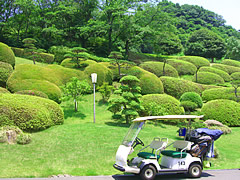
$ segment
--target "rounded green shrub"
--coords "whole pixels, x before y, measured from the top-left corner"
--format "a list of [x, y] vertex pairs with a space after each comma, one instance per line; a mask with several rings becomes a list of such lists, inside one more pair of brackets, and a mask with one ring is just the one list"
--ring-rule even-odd
[[24, 49], [22, 48], [11, 47], [12, 51], [14, 52], [15, 56], [19, 57], [23, 57], [24, 55]]
[[239, 61], [228, 59], [226, 59], [224, 60], [220, 63], [231, 66], [240, 67], [240, 62]]
[[0, 93], [10, 93], [7, 89], [0, 87]]
[[232, 80], [231, 76], [226, 72], [219, 69], [218, 69], [211, 67], [201, 67], [199, 70], [199, 72], [209, 72], [214, 73], [220, 76], [224, 79], [225, 82], [228, 82]]
[[112, 84], [113, 79], [113, 75], [110, 69], [103, 65], [98, 63], [94, 63], [92, 64], [88, 64], [90, 65], [86, 67], [84, 71], [85, 74], [90, 78], [92, 73], [96, 73], [97, 75], [97, 85], [99, 86], [103, 85], [103, 82], [108, 82], [106, 83]]
[[[163, 67], [164, 63], [162, 62], [149, 61], [145, 62], [141, 64], [140, 63], [140, 67], [147, 71], [148, 71], [154, 74], [159, 77], [162, 76], [163, 76]], [[165, 76], [178, 77], [178, 73], [176, 69], [170, 65], [169, 64], [165, 64]]]
[[172, 66], [177, 70], [179, 75], [193, 75], [195, 74], [197, 69], [196, 66], [189, 62], [181, 60], [173, 59], [169, 59], [168, 58], [167, 63]]
[[210, 66], [210, 62], [205, 58], [197, 56], [182, 56], [178, 57], [178, 59], [183, 60], [189, 62], [193, 64], [198, 68], [205, 66]]
[[17, 143], [22, 145], [27, 144], [29, 144], [31, 142], [32, 138], [31, 139], [31, 134], [25, 133], [21, 133], [23, 134], [19, 134], [17, 137], [16, 141]]
[[3, 62], [10, 64], [14, 67], [15, 65], [15, 56], [11, 48], [7, 45], [1, 42], [0, 43], [0, 61]]
[[4, 62], [0, 62], [0, 85], [1, 87], [5, 87], [6, 85], [6, 83], [9, 77], [13, 71], [13, 67], [9, 64]]
[[203, 105], [202, 110], [204, 117], [205, 120], [209, 119], [213, 119], [218, 121], [228, 126], [240, 126], [240, 115], [239, 117], [240, 111], [240, 104], [234, 101], [224, 99], [220, 99], [218, 100], [214, 100], [210, 101]]
[[197, 104], [191, 101], [182, 101], [180, 104], [180, 106], [184, 108], [184, 110], [188, 112], [192, 112], [196, 110], [195, 109], [199, 106]]
[[187, 92], [185, 93], [181, 96], [179, 100], [180, 100], [180, 102], [186, 101], [190, 101], [198, 105], [196, 106], [199, 108], [201, 108], [203, 104], [201, 96], [197, 93], [195, 92]]
[[[67, 58], [65, 59], [61, 62], [61, 66], [68, 68], [76, 68], [76, 64], [71, 58]], [[83, 70], [88, 66], [91, 64], [95, 64], [98, 63], [92, 60], [83, 60], [79, 62], [80, 66], [79, 70]]]
[[182, 96], [181, 95], [185, 93], [186, 92], [195, 92], [199, 94], [203, 91], [202, 90], [198, 85], [197, 83], [194, 83], [191, 81], [184, 80], [176, 78], [164, 76], [160, 77], [160, 78], [163, 84], [164, 90], [164, 92], [178, 99]]
[[42, 130], [54, 125], [62, 124], [64, 120], [64, 116], [63, 112], [61, 108], [58, 104], [51, 100], [34, 96], [23, 95], [13, 94], [0, 94], [0, 126], [10, 125], [11, 126], [16, 126], [23, 130], [28, 131], [35, 131]]
[[44, 63], [46, 63], [50, 64], [54, 62], [54, 55], [53, 54], [45, 53], [41, 53], [39, 54], [42, 59]]
[[14, 94], [20, 94], [29, 95], [36, 96], [44, 98], [47, 98], [48, 100], [48, 96], [44, 93], [40, 91], [30, 90], [21, 90], [23, 91], [19, 91]]
[[219, 69], [226, 72], [231, 75], [232, 73], [236, 72], [240, 72], [240, 67], [236, 67], [223, 64], [213, 64], [212, 67]]
[[[225, 82], [223, 78], [220, 76], [214, 73], [208, 72], [198, 72], [197, 75], [197, 82], [203, 84], [223, 84]], [[193, 78], [193, 82], [196, 82], [196, 73]]]
[[177, 115], [184, 114], [184, 110], [181, 106], [180, 108], [180, 102], [175, 98], [169, 95], [165, 94], [150, 94], [142, 96], [141, 101], [142, 99], [142, 103], [141, 103], [145, 110], [145, 111], [144, 115], [148, 116], [150, 115], [154, 116], [161, 115]]
[[148, 94], [160, 94], [164, 93], [164, 90], [162, 82], [156, 75], [147, 71], [139, 67], [135, 66], [135, 67], [130, 68], [127, 72], [128, 75], [132, 75], [137, 77], [140, 81], [140, 86], [142, 90], [142, 93], [143, 95]]
[[232, 80], [240, 80], [240, 72], [234, 72], [236, 73], [232, 73], [231, 76]]
[[[208, 89], [204, 91], [203, 90], [202, 97], [203, 101], [209, 101], [219, 99], [225, 99], [237, 101], [237, 99], [235, 95], [235, 91], [233, 87], [222, 87], [220, 88]], [[238, 90], [239, 92], [237, 93], [239, 97], [240, 95], [240, 87]]]

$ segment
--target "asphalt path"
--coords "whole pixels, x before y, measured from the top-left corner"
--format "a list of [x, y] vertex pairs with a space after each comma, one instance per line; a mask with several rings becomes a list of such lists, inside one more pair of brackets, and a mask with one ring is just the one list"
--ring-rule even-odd
[[[139, 176], [131, 175], [114, 175], [112, 176], [83, 176], [69, 177], [65, 177], [45, 178], [8, 178], [0, 179], [1, 180], [140, 180]], [[199, 179], [198, 177], [197, 180], [240, 180], [240, 169], [233, 169], [231, 170], [209, 170], [203, 171], [202, 175]], [[156, 180], [178, 180], [180, 179], [185, 180], [189, 180], [194, 178], [188, 178], [187, 174], [158, 174], [155, 179]]]

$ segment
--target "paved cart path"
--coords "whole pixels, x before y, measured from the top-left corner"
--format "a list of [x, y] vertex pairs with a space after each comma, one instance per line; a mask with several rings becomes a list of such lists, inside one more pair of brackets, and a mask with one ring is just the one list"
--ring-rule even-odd
[[[131, 175], [115, 175], [111, 176], [87, 176], [69, 177], [49, 178], [8, 178], [0, 179], [1, 180], [139, 180], [139, 176]], [[195, 179], [198, 180], [240, 180], [240, 169], [235, 169], [231, 170], [207, 170], [203, 171], [201, 178]], [[193, 178], [188, 178], [186, 174], [162, 174], [156, 176], [155, 180], [180, 180], [178, 179], [187, 180], [193, 180]]]

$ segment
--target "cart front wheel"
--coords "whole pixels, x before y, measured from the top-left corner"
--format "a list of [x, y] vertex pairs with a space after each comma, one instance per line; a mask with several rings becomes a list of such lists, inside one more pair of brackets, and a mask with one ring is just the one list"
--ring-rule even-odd
[[156, 174], [156, 170], [154, 166], [150, 165], [147, 165], [141, 170], [140, 175], [141, 179], [146, 180], [153, 180], [155, 178]]
[[195, 178], [199, 178], [200, 177], [202, 172], [202, 168], [200, 164], [194, 163], [190, 165], [188, 172], [190, 176], [191, 177]]

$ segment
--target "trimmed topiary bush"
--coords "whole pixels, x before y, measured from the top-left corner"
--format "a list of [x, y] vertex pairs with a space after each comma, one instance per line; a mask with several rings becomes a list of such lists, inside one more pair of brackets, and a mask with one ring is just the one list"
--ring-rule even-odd
[[231, 76], [226, 72], [219, 69], [218, 69], [211, 67], [201, 67], [199, 70], [199, 72], [209, 72], [214, 73], [220, 76], [224, 79], [225, 82], [228, 82], [232, 80]]
[[19, 91], [14, 94], [20, 94], [29, 95], [36, 96], [44, 98], [47, 98], [48, 100], [48, 96], [44, 93], [40, 91], [30, 90], [21, 90], [23, 91]]
[[[237, 99], [235, 95], [235, 91], [233, 87], [221, 87], [223, 88], [218, 88], [210, 89], [203, 91], [202, 96], [203, 101], [209, 101], [219, 99], [225, 99], [237, 101]], [[240, 88], [238, 89], [239, 93], [238, 91], [238, 96], [240, 96]]]
[[42, 59], [44, 63], [46, 63], [50, 64], [54, 62], [54, 55], [53, 54], [45, 53], [41, 53], [39, 54]]
[[226, 59], [220, 62], [223, 64], [237, 67], [240, 67], [240, 62], [239, 61], [228, 59]]
[[10, 75], [11, 75], [13, 71], [13, 67], [9, 64], [4, 62], [0, 62], [0, 86], [2, 87], [6, 87], [6, 83]]
[[142, 103], [140, 104], [144, 107], [145, 111], [143, 115], [150, 116], [150, 115], [154, 116], [161, 115], [177, 115], [184, 114], [184, 110], [181, 106], [180, 108], [180, 102], [175, 98], [169, 95], [165, 94], [148, 94], [141, 97]]
[[0, 93], [10, 93], [7, 89], [0, 87]]
[[197, 69], [196, 66], [189, 62], [181, 60], [173, 59], [169, 59], [168, 58], [167, 63], [172, 66], [177, 70], [179, 75], [193, 75], [195, 74]]
[[231, 75], [232, 73], [236, 72], [240, 72], [240, 68], [238, 67], [231, 66], [223, 64], [213, 64], [212, 67], [219, 69], [226, 72]]
[[228, 126], [240, 126], [240, 115], [239, 117], [240, 111], [240, 104], [234, 101], [224, 99], [220, 99], [218, 100], [214, 100], [210, 101], [203, 105], [202, 110], [203, 115], [204, 113], [204, 118], [205, 120], [209, 119], [213, 119], [218, 121]]
[[14, 67], [15, 65], [15, 56], [11, 48], [5, 44], [0, 42], [0, 61], [3, 62], [10, 64]]
[[240, 80], [240, 72], [234, 72], [236, 73], [232, 73], [231, 76], [232, 80]]
[[[163, 67], [164, 63], [162, 62], [146, 61], [148, 62], [145, 62], [141, 64], [140, 63], [140, 67], [147, 71], [148, 71], [154, 74], [159, 77], [162, 76], [163, 76]], [[178, 77], [178, 73], [176, 69], [170, 65], [169, 64], [165, 64], [165, 76]]]
[[187, 92], [185, 93], [181, 96], [179, 100], [180, 100], [180, 102], [186, 101], [190, 101], [198, 105], [196, 106], [199, 108], [201, 108], [203, 104], [201, 96], [197, 93], [195, 92]]
[[[208, 72], [198, 72], [197, 75], [197, 82], [203, 84], [222, 84], [224, 83], [224, 79], [220, 76], [214, 73]], [[194, 75], [193, 80], [193, 82], [196, 82], [196, 75]]]
[[205, 58], [197, 56], [182, 56], [178, 57], [178, 59], [183, 60], [189, 62], [193, 64], [198, 68], [205, 66], [210, 66], [210, 62]]
[[181, 108], [182, 106], [186, 112], [191, 112], [195, 111], [198, 106], [197, 104], [191, 101], [182, 101], [180, 104]]
[[47, 99], [34, 96], [23, 95], [13, 94], [0, 94], [0, 126], [10, 125], [11, 126], [16, 126], [23, 130], [28, 131], [37, 131], [45, 129], [51, 126], [63, 123], [64, 119], [63, 111], [59, 105], [53, 101]]
[[181, 95], [185, 93], [186, 92], [195, 92], [199, 94], [203, 91], [202, 90], [198, 85], [197, 83], [194, 83], [191, 81], [184, 80], [176, 78], [164, 76], [160, 77], [161, 80], [162, 81], [165, 93], [166, 93], [178, 99], [182, 96]]
[[[76, 68], [76, 63], [70, 58], [66, 58], [68, 59], [64, 59], [61, 63], [61, 66], [68, 68]], [[77, 69], [84, 70], [88, 65], [92, 64], [94, 64], [98, 63], [92, 60], [86, 60], [84, 61], [80, 61], [79, 64], [80, 64], [80, 68]]]
[[162, 82], [156, 75], [145, 70], [139, 67], [135, 66], [135, 67], [130, 68], [127, 72], [128, 75], [132, 75], [137, 77], [140, 81], [140, 86], [142, 90], [142, 92], [141, 92], [143, 95], [148, 94], [160, 94], [164, 93], [164, 90]]
[[14, 52], [15, 56], [19, 57], [23, 57], [24, 55], [24, 49], [22, 48], [11, 47], [12, 51]]

